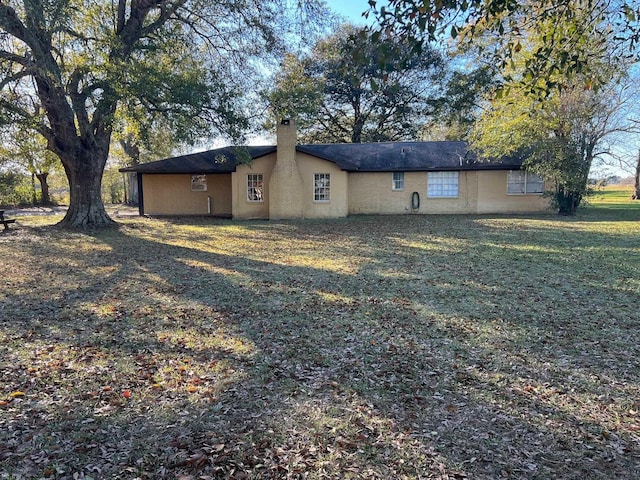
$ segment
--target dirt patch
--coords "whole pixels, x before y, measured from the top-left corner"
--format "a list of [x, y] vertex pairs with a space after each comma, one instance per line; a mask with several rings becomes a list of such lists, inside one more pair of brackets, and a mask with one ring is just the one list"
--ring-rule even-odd
[[[5, 216], [9, 218], [16, 217], [39, 216], [47, 216], [64, 215], [67, 210], [68, 206], [53, 206], [49, 207], [30, 207], [10, 209], [5, 209]], [[120, 217], [139, 216], [138, 206], [122, 205], [106, 205], [105, 207], [109, 216]]]

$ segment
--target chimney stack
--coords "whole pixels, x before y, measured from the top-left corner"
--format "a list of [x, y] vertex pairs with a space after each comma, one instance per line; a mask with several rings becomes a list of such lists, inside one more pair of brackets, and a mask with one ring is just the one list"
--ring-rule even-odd
[[282, 219], [303, 218], [303, 185], [296, 158], [296, 128], [294, 119], [282, 119], [277, 128], [277, 146], [276, 161], [269, 182], [269, 218], [274, 219]]

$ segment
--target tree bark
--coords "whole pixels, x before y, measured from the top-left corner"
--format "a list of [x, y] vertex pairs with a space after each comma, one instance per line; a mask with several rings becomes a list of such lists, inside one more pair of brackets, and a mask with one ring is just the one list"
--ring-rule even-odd
[[[120, 140], [121, 147], [129, 159], [128, 166], [136, 166], [140, 164], [140, 149], [132, 135], [128, 135], [127, 137]], [[125, 192], [125, 203], [129, 205], [138, 205], [139, 200], [138, 195], [138, 191], [137, 174], [133, 173], [129, 173], [124, 176]]]
[[79, 156], [68, 159], [62, 159], [69, 182], [70, 190], [70, 203], [66, 215], [59, 224], [60, 226], [78, 229], [102, 228], [117, 225], [109, 216], [105, 209], [101, 194], [101, 188], [103, 172], [108, 154], [93, 150], [85, 150]]
[[49, 188], [47, 180], [48, 176], [48, 172], [43, 172], [34, 174], [40, 183], [41, 187], [41, 195], [40, 204], [44, 206], [51, 205], [51, 201], [49, 192]]
[[139, 197], [137, 175], [136, 173], [126, 173], [125, 176], [125, 193], [126, 197], [124, 202], [129, 205], [139, 205]]
[[576, 214], [582, 199], [582, 195], [580, 193], [567, 190], [563, 187], [560, 187], [556, 194], [556, 199], [558, 206], [560, 215], [566, 215], [571, 216]]

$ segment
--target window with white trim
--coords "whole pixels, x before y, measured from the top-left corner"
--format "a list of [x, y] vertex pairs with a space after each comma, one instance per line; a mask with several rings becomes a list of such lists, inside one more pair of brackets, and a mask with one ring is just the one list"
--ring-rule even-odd
[[427, 197], [434, 198], [454, 198], [458, 197], [459, 191], [459, 172], [455, 171], [447, 171], [443, 172], [428, 172]]
[[543, 194], [544, 192], [544, 181], [540, 176], [520, 170], [514, 171], [512, 170], [508, 172], [507, 185], [507, 195]]
[[250, 202], [263, 202], [263, 189], [264, 185], [263, 180], [263, 174], [247, 174], [247, 200]]
[[404, 172], [393, 172], [392, 175], [392, 189], [395, 190], [404, 190]]
[[326, 202], [330, 201], [330, 173], [315, 173], [314, 176], [314, 201], [321, 202]]
[[191, 190], [194, 191], [207, 191], [207, 176], [202, 174], [200, 175], [192, 175], [191, 178]]

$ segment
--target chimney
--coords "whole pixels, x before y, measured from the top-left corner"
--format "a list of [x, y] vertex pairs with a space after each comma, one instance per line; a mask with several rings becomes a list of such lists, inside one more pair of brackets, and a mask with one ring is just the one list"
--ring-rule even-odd
[[276, 161], [269, 182], [269, 219], [279, 219], [302, 218], [303, 214], [303, 185], [296, 158], [296, 128], [294, 119], [283, 119], [277, 127], [277, 146]]

